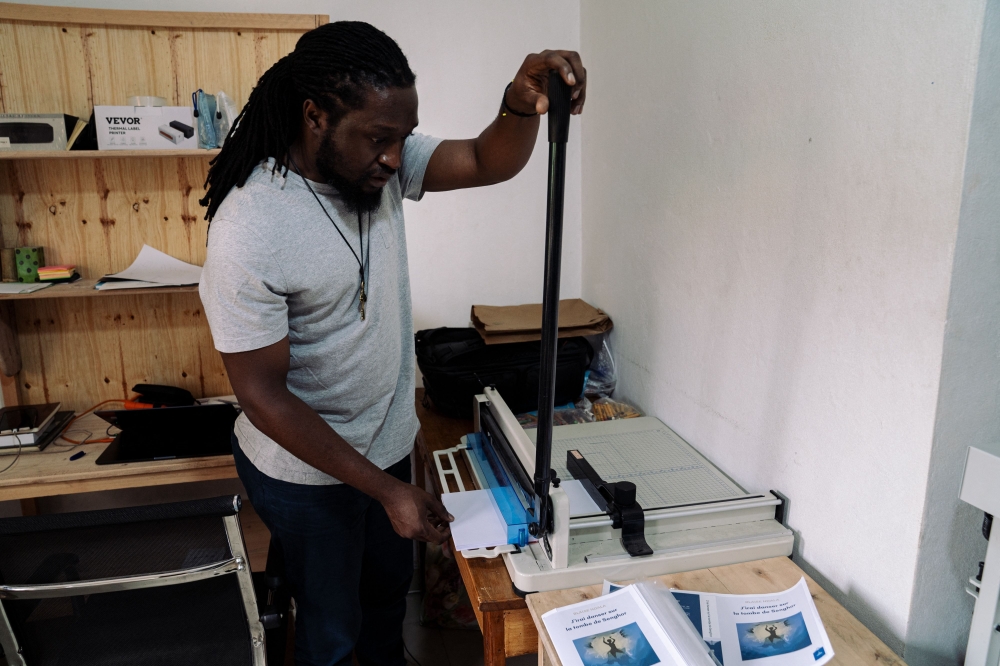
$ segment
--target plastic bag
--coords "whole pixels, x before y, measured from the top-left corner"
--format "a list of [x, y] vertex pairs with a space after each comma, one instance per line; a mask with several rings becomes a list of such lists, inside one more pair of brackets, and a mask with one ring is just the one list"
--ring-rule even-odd
[[616, 388], [617, 378], [616, 367], [606, 335], [602, 336], [600, 347], [597, 351], [586, 375], [584, 390], [585, 396], [607, 397], [611, 396]]
[[199, 89], [192, 94], [192, 103], [194, 107], [194, 116], [197, 126], [198, 146], [202, 149], [212, 149], [218, 146], [215, 128], [216, 102], [215, 96], [204, 93], [203, 89]]
[[439, 545], [429, 543], [426, 547], [424, 567], [424, 579], [425, 589], [420, 621], [423, 626], [433, 626], [443, 629], [458, 629], [479, 630], [478, 623], [454, 557], [449, 557]]
[[[579, 402], [575, 405], [571, 403], [561, 406], [556, 406], [553, 411], [553, 426], [577, 424], [582, 423], [589, 423], [594, 421], [593, 415], [588, 411], [579, 407]], [[538, 427], [538, 410], [517, 415], [518, 423], [526, 430]]]
[[594, 420], [601, 421], [635, 418], [642, 416], [641, 412], [637, 409], [629, 404], [611, 399], [612, 398], [602, 397], [593, 401], [591, 409], [592, 409]]
[[214, 124], [216, 139], [218, 147], [222, 147], [238, 114], [236, 105], [230, 97], [223, 91], [218, 91], [215, 96], [216, 100], [216, 108]]

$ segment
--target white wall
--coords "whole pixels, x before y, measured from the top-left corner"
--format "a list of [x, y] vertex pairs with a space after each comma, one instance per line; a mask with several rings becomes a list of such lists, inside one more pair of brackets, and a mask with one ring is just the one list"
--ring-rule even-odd
[[[417, 76], [421, 131], [445, 138], [474, 138], [495, 118], [505, 85], [514, 77], [526, 54], [548, 48], [579, 49], [579, 0], [548, 0], [544, 3], [516, 0], [499, 5], [485, 1], [437, 0], [429, 2], [342, 0], [303, 0], [278, 4], [269, 0], [176, 0], [166, 4], [153, 0], [27, 0], [32, 4], [181, 11], [325, 13], [335, 20], [365, 20], [380, 28], [399, 43]], [[499, 305], [541, 301], [542, 287], [546, 183], [546, 138], [543, 121], [536, 150], [527, 167], [513, 181], [489, 188], [427, 195], [421, 203], [406, 202], [407, 234], [416, 328], [468, 325], [470, 306], [475, 303]], [[567, 168], [563, 286], [563, 297], [578, 297], [580, 290], [580, 143], [578, 126], [573, 133]]]
[[583, 297], [608, 311], [617, 324], [613, 340], [621, 374], [621, 394], [665, 421], [748, 489], [776, 488], [791, 497], [790, 523], [797, 534], [795, 558], [892, 648], [902, 650], [910, 609], [934, 425], [949, 292], [983, 1], [898, 3], [888, 1], [711, 3], [678, 0], [617, 3], [582, 0], [581, 45], [592, 85], [584, 124], [583, 183]]
[[944, 348], [938, 406], [911, 615], [907, 631], [906, 662], [911, 666], [962, 663], [974, 601], [964, 590], [968, 578], [977, 571], [977, 563], [985, 558], [986, 541], [981, 537], [982, 512], [957, 500], [969, 445], [1000, 455], [1000, 249], [1000, 44], [1000, 0], [988, 0], [983, 32], [968, 147]]

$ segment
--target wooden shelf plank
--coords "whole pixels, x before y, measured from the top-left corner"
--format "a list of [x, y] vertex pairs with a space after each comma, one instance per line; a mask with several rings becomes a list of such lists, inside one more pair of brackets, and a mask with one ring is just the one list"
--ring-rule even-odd
[[35, 292], [23, 294], [0, 294], [0, 301], [7, 300], [18, 300], [79, 297], [91, 297], [151, 294], [184, 293], [198, 293], [198, 285], [184, 286], [170, 286], [155, 288], [115, 290], [97, 290], [93, 288], [98, 279], [80, 279], [75, 282], [57, 284]]
[[98, 9], [6, 3], [0, 3], [0, 20], [30, 21], [44, 23], [142, 27], [155, 27], [199, 29], [246, 29], [306, 31], [327, 23], [329, 19], [328, 15], [250, 13], [181, 12], [159, 11]]
[[147, 150], [126, 150], [62, 151], [55, 150], [45, 151], [0, 151], [0, 160], [37, 160], [60, 159], [112, 159], [144, 157], [149, 158], [174, 157], [189, 157], [193, 158], [212, 157], [219, 154], [220, 149], [201, 150], [179, 149], [151, 149]]

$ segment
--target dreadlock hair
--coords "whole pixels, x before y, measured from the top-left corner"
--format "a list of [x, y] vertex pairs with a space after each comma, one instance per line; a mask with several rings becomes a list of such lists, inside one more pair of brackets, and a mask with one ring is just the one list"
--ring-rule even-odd
[[275, 168], [286, 163], [290, 147], [300, 135], [303, 102], [309, 98], [328, 115], [334, 125], [349, 111], [363, 107], [367, 88], [411, 87], [416, 81], [405, 56], [395, 41], [373, 26], [363, 22], [341, 21], [323, 25], [302, 35], [291, 53], [282, 58], [260, 77], [246, 104], [234, 122], [219, 154], [211, 162], [206, 181], [207, 193], [199, 202], [207, 208], [206, 219], [210, 221], [233, 186], [242, 187], [255, 167], [269, 157], [275, 158]]

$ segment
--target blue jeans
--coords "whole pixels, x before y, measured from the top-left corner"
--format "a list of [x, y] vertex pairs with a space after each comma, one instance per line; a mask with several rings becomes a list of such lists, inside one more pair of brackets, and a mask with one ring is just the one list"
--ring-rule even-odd
[[[406, 663], [403, 652], [402, 627], [406, 609], [406, 598], [413, 572], [413, 542], [396, 534], [381, 503], [345, 484], [320, 486], [296, 484], [274, 479], [260, 472], [240, 449], [235, 433], [232, 440], [237, 470], [254, 508], [284, 552], [287, 582], [296, 605], [295, 642], [295, 662], [297, 666], [331, 666], [352, 663], [352, 650], [362, 666], [402, 666]], [[410, 460], [408, 456], [384, 471], [405, 482], [410, 482]]]

